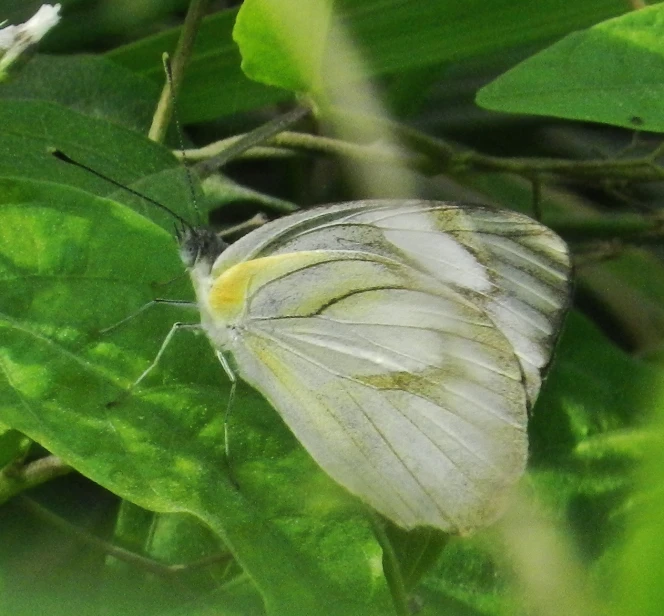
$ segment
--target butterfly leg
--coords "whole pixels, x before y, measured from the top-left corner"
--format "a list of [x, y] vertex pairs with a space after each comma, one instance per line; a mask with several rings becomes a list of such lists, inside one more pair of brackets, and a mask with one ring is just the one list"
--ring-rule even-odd
[[103, 335], [112, 331], [138, 316], [153, 306], [162, 304], [186, 308], [193, 310], [198, 310], [198, 306], [196, 302], [179, 300], [159, 299], [154, 299], [140, 307], [139, 309], [109, 327], [102, 329], [99, 333]]
[[107, 404], [108, 407], [115, 406], [125, 399], [148, 375], [158, 364], [166, 349], [175, 335], [178, 331], [187, 330], [193, 331], [202, 329], [201, 323], [187, 323], [175, 322], [162, 343], [162, 344], [153, 361], [119, 398]]
[[237, 377], [227, 359], [222, 352], [217, 350], [216, 355], [224, 371], [228, 377], [231, 384], [231, 387], [226, 408], [224, 415], [223, 427], [224, 437], [224, 449], [230, 477], [232, 482], [238, 487], [237, 484], [232, 475], [230, 460], [229, 433], [228, 425], [235, 394], [237, 382]]

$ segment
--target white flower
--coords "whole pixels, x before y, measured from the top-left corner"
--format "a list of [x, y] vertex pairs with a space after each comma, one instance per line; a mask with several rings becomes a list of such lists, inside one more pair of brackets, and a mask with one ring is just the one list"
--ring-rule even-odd
[[0, 29], [0, 75], [4, 74], [9, 66], [27, 49], [43, 38], [60, 20], [59, 12], [61, 8], [61, 4], [51, 5], [44, 4], [27, 22], [19, 25], [10, 25]]

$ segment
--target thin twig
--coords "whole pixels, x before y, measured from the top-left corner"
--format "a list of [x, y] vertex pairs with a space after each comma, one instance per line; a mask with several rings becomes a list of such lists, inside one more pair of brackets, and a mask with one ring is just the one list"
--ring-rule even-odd
[[218, 235], [223, 238], [225, 238], [239, 234], [245, 234], [260, 227], [268, 222], [268, 218], [262, 213], [260, 212], [249, 219], [241, 223], [221, 230]]
[[192, 563], [180, 564], [166, 564], [136, 553], [104, 540], [73, 524], [39, 504], [32, 499], [22, 496], [17, 500], [20, 506], [43, 521], [63, 532], [83, 544], [96, 549], [107, 555], [161, 577], [172, 577], [186, 571], [203, 568], [215, 564], [224, 563], [233, 560], [231, 553], [221, 553], [210, 555]]
[[474, 172], [491, 172], [512, 173], [530, 180], [537, 174], [542, 180], [548, 176], [572, 178], [587, 180], [598, 180], [608, 178], [636, 182], [660, 181], [664, 179], [664, 169], [657, 164], [657, 158], [664, 154], [664, 142], [649, 154], [642, 157], [630, 159], [598, 159], [582, 161], [545, 158], [511, 158], [486, 155], [470, 149], [463, 149], [441, 138], [433, 137], [406, 125], [383, 118], [365, 118], [360, 114], [343, 111], [349, 122], [371, 122], [384, 125], [413, 150], [427, 156], [432, 173], [445, 173], [462, 174]]
[[[614, 158], [603, 158], [583, 161], [545, 158], [516, 158], [492, 156], [469, 149], [463, 149], [443, 139], [432, 137], [405, 125], [390, 122], [391, 130], [397, 132], [403, 141], [414, 150], [414, 154], [404, 154], [375, 144], [365, 145], [351, 143], [338, 139], [296, 132], [284, 132], [265, 141], [265, 145], [275, 148], [257, 151], [253, 148], [245, 150], [240, 156], [255, 157], [259, 155], [284, 157], [286, 150], [314, 152], [377, 163], [403, 165], [429, 175], [442, 173], [463, 174], [478, 172], [512, 173], [532, 181], [535, 176], [540, 181], [548, 178], [569, 178], [588, 181], [649, 182], [664, 180], [664, 168], [657, 163], [657, 158], [664, 154], [664, 143], [647, 155], [632, 159]], [[203, 160], [216, 156], [234, 146], [246, 136], [241, 135], [195, 150], [187, 150], [184, 154], [188, 160]], [[209, 160], [195, 165], [208, 171]]]
[[649, 216], [638, 214], [621, 214], [619, 215], [578, 217], [560, 216], [545, 216], [543, 222], [568, 240], [575, 241], [600, 240], [608, 241], [618, 239], [625, 241], [644, 243], [660, 242], [664, 237], [664, 221], [661, 216], [656, 214]]
[[[543, 215], [543, 222], [569, 240], [618, 239], [625, 241], [647, 243], [661, 241], [664, 237], [664, 218], [656, 212], [651, 214], [624, 214], [605, 216], [598, 215], [578, 217]], [[337, 139], [295, 132], [285, 132], [271, 138], [268, 143], [281, 149], [305, 150], [334, 155], [359, 158], [385, 164], [409, 164], [420, 169], [431, 166], [431, 162], [423, 162], [423, 154], [407, 157], [390, 150], [371, 146], [353, 144]], [[533, 168], [542, 170], [548, 167], [549, 171], [556, 169], [566, 171], [575, 167], [590, 169], [599, 177], [603, 165], [605, 174], [610, 170], [617, 171], [638, 163], [630, 161], [589, 161], [585, 162], [565, 161], [544, 161], [540, 159], [500, 159], [467, 152], [451, 156], [452, 150], [443, 144], [442, 148], [452, 159], [463, 156], [466, 165], [473, 165], [473, 161], [493, 159], [496, 171], [500, 165], [503, 171], [519, 172], [533, 183], [534, 201], [538, 201], [537, 189], [541, 186], [541, 174], [532, 172]], [[187, 150], [186, 155], [189, 160], [214, 156], [228, 147], [229, 139], [211, 145], [201, 150]], [[650, 164], [651, 157], [659, 155], [659, 148], [637, 164]], [[250, 155], [254, 148], [245, 152]], [[458, 169], [460, 165], [452, 163]]]
[[[212, 157], [196, 164], [193, 168], [203, 180], [219, 169], [232, 159], [236, 158], [249, 149], [254, 146], [263, 144], [271, 138], [289, 128], [307, 115], [311, 110], [307, 107], [301, 106], [294, 109], [239, 137], [232, 143]], [[183, 158], [187, 158], [187, 152], [183, 152]]]
[[626, 248], [626, 244], [618, 240], [611, 240], [604, 242], [595, 242], [587, 244], [575, 249], [574, 254], [574, 266], [577, 271], [587, 265], [608, 261], [616, 258], [623, 254]]
[[172, 78], [166, 80], [158, 103], [148, 135], [151, 140], [158, 142], [162, 142], [166, 134], [173, 112], [173, 100], [177, 98], [182, 82], [186, 65], [192, 53], [195, 39], [201, 22], [206, 12], [208, 0], [191, 0], [189, 7], [172, 60], [171, 66]]
[[[355, 144], [339, 139], [299, 132], [285, 131], [265, 141], [265, 144], [273, 147], [252, 147], [241, 154], [238, 158], [253, 158], [261, 154], [265, 157], [283, 157], [288, 153], [292, 154], [299, 151], [346, 157], [350, 159], [358, 159], [383, 164], [404, 165], [417, 168], [431, 165], [424, 156], [410, 155], [374, 144], [370, 145], [363, 145]], [[183, 153], [173, 152], [178, 158], [189, 160], [203, 160], [211, 158], [235, 145], [245, 135], [238, 135], [230, 138], [215, 142], [203, 148], [187, 150]]]
[[73, 469], [56, 456], [50, 455], [24, 465], [22, 463], [6, 467], [0, 471], [0, 504], [22, 492], [47, 482], [53, 479], [70, 473]]

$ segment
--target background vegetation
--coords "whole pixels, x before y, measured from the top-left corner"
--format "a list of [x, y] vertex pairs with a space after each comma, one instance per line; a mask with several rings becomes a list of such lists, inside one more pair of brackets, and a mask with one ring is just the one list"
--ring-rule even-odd
[[[246, 0], [238, 16], [238, 3], [209, 2], [198, 31], [177, 107], [192, 164], [229, 145], [231, 138], [275, 116], [301, 95], [315, 101], [320, 115], [233, 160], [218, 174], [194, 183], [197, 203], [219, 226], [241, 223], [261, 211], [274, 218], [297, 207], [373, 195], [394, 197], [415, 193], [428, 198], [493, 203], [538, 215], [571, 243], [576, 260], [576, 297], [551, 372], [530, 422], [531, 463], [521, 491], [502, 522], [471, 537], [444, 537], [428, 530], [406, 533], [382, 524], [320, 472], [259, 394], [241, 387], [229, 424], [236, 490], [225, 467], [220, 421], [230, 386], [204, 339], [181, 336], [137, 393], [109, 407], [153, 359], [168, 329], [182, 314], [174, 308], [156, 307], [109, 333], [102, 331], [155, 297], [190, 298], [167, 215], [87, 172], [64, 164], [49, 154], [52, 147], [192, 218], [190, 180], [172, 151], [180, 149], [176, 132], [159, 135], [166, 122], [153, 117], [163, 82], [162, 51], [174, 52], [188, 4], [185, 0], [71, 0], [63, 2], [62, 19], [34, 56], [0, 86], [0, 613], [5, 614], [358, 614], [487, 615], [510, 614], [660, 614], [664, 597], [663, 402], [664, 270], [661, 261], [661, 132], [664, 127], [664, 9], [618, 0], [465, 0], [340, 0], [334, 4], [339, 23], [317, 2]], [[35, 12], [40, 2], [1, 0], [0, 18], [19, 24]]]

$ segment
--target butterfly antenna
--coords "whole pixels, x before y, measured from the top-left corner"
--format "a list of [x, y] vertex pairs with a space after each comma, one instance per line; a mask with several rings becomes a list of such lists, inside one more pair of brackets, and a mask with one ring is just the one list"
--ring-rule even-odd
[[174, 93], [172, 69], [170, 58], [168, 53], [164, 52], [162, 58], [164, 69], [169, 87], [169, 92], [173, 113], [173, 118], [176, 129], [181, 156], [182, 161], [186, 171], [190, 193], [190, 198], [198, 224], [202, 224], [201, 214], [198, 206], [198, 202], [194, 188], [193, 176], [190, 168], [187, 163], [182, 129], [179, 117], [176, 98]]
[[166, 212], [176, 219], [184, 228], [192, 228], [192, 224], [163, 204], [106, 175], [80, 162], [73, 159], [60, 150], [55, 149], [50, 152], [54, 157], [61, 161], [82, 169], [118, 188], [119, 188], [140, 199], [145, 201]]

